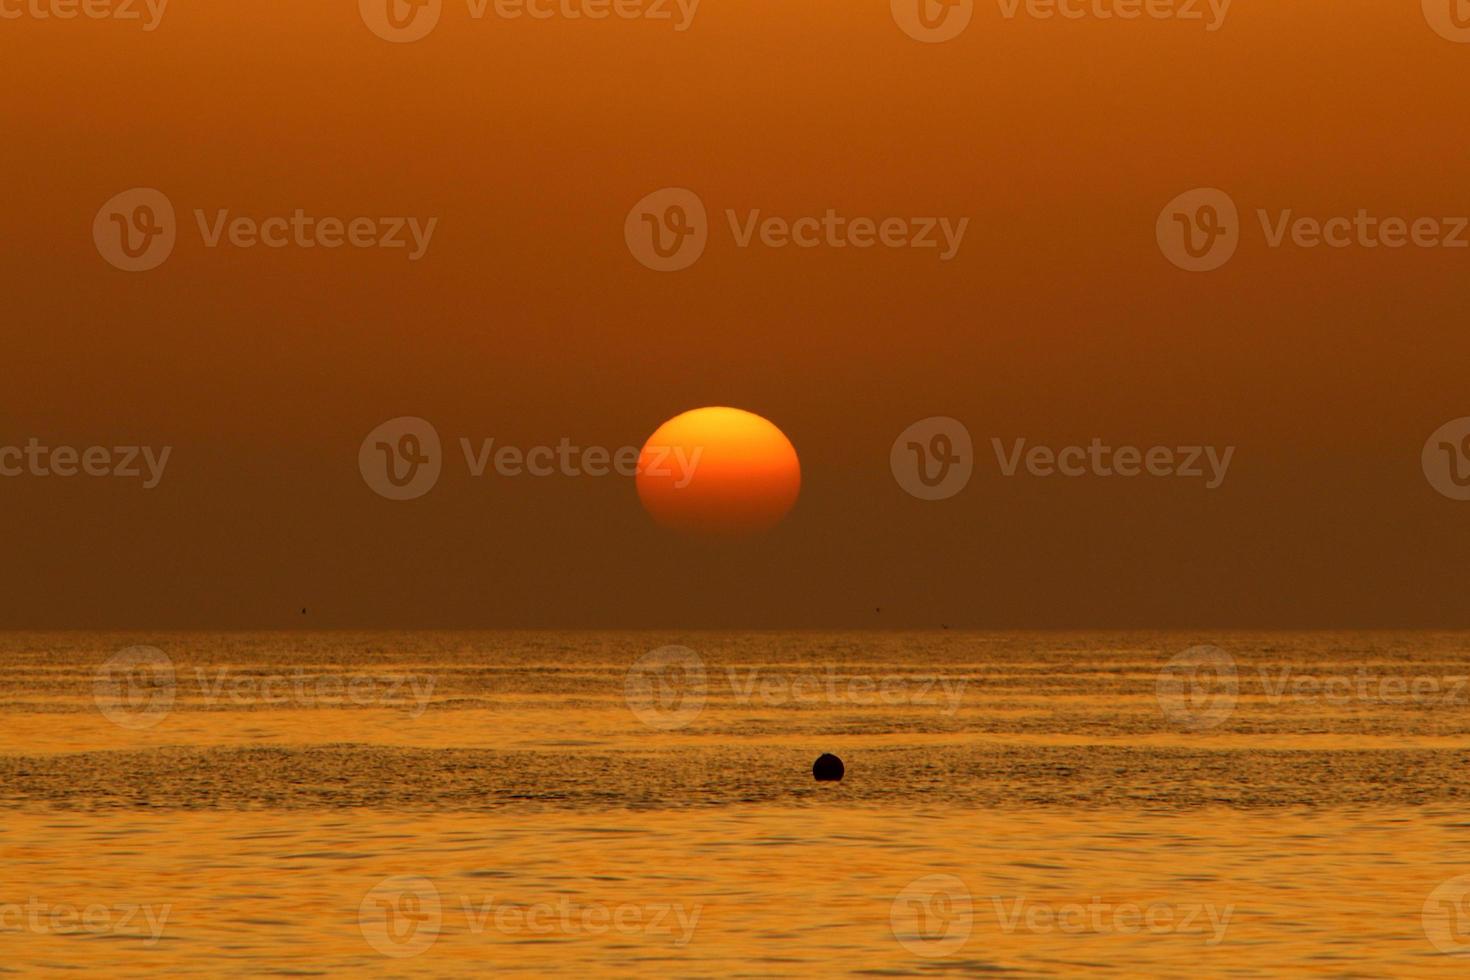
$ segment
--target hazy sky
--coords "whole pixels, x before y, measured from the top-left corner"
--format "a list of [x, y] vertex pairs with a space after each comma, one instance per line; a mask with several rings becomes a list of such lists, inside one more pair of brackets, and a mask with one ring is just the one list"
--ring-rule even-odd
[[[1470, 215], [1470, 140], [1461, 118], [1470, 47], [1437, 37], [1417, 4], [1239, 4], [1215, 32], [1197, 22], [1006, 19], [994, 3], [976, 3], [969, 28], [944, 44], [911, 40], [883, 4], [704, 2], [684, 32], [668, 21], [476, 18], [447, 0], [439, 24], [419, 42], [390, 44], [367, 30], [354, 4], [171, 5], [154, 32], [114, 21], [7, 21], [0, 54], [16, 79], [3, 103], [5, 380], [0, 445], [172, 447], [162, 479], [0, 477], [6, 575], [0, 626], [713, 626], [1466, 625], [1470, 505], [1436, 493], [1420, 465], [1424, 441], [1443, 423], [1468, 415], [1470, 248], [1272, 245], [1259, 219]], [[458, 443], [636, 447], [667, 417], [710, 403], [738, 406], [773, 419], [799, 451], [805, 484], [794, 512], [770, 535], [732, 545], [689, 541], [652, 524], [627, 477], [471, 477]], [[991, 443], [1236, 447], [1224, 479], [1003, 476]], [[418, 259], [406, 248], [208, 245], [222, 210], [259, 221], [304, 216], [437, 219]], [[742, 237], [752, 218], [826, 216], [969, 219], [957, 248], [774, 246]], [[974, 478], [956, 496], [929, 502], [907, 494], [890, 471], [889, 448], [906, 426], [931, 415], [960, 419], [975, 440]], [[372, 429], [399, 415], [428, 419], [443, 442], [442, 476], [413, 501], [383, 499], [359, 475], [358, 448]], [[91, 231], [104, 202], [133, 187], [157, 188], [175, 208], [177, 245], [157, 269], [125, 273], [102, 258]], [[1177, 269], [1155, 239], [1161, 208], [1199, 186], [1223, 189], [1238, 209], [1239, 250], [1214, 272]], [[624, 239], [634, 203], [666, 186], [691, 189], [707, 211], [705, 252], [680, 272], [646, 269]]]

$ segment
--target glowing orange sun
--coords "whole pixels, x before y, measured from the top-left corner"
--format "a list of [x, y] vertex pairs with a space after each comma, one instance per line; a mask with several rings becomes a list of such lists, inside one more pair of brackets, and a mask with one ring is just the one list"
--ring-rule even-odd
[[685, 412], [664, 423], [649, 437], [640, 454], [636, 485], [643, 506], [658, 523], [673, 529], [707, 535], [737, 535], [766, 530], [780, 521], [796, 502], [801, 483], [800, 464], [793, 445], [776, 425], [755, 414], [730, 407], [706, 407]]

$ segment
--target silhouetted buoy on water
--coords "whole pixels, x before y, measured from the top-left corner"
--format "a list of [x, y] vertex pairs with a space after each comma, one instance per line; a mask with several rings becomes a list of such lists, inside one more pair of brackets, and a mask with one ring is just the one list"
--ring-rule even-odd
[[814, 778], [818, 781], [839, 781], [843, 778], [845, 770], [842, 760], [835, 755], [823, 753], [814, 763], [812, 769]]

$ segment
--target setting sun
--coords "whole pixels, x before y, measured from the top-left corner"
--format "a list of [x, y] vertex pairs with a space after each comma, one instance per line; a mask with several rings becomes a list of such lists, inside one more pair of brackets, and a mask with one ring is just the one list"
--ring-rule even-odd
[[640, 454], [637, 481], [638, 494], [646, 510], [660, 524], [680, 531], [717, 535], [737, 535], [768, 529], [780, 521], [796, 502], [801, 483], [800, 466], [794, 446], [774, 423], [752, 413], [730, 407], [706, 407], [685, 412], [667, 421], [650, 436]]
[[461, 975], [478, 967], [527, 977], [956, 976], [1105, 980], [1470, 976], [1470, 329], [1470, 130], [1455, 123], [1470, 76], [1470, 0], [823, 0], [789, 5], [691, 0], [350, 0], [238, 3], [155, 0], [0, 0], [0, 64], [45, 84], [7, 87], [3, 273], [10, 360], [0, 431], [0, 914], [1, 978]]

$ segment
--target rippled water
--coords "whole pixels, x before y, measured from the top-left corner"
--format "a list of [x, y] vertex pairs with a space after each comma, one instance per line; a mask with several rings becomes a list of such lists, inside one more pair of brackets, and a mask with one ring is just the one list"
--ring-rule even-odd
[[[478, 970], [715, 976], [806, 973], [1055, 976], [1462, 976], [1470, 957], [1470, 815], [1470, 635], [1417, 633], [1213, 634], [940, 633], [4, 634], [0, 647], [0, 971], [452, 975]], [[842, 783], [814, 783], [811, 760], [830, 750], [847, 764]]]

